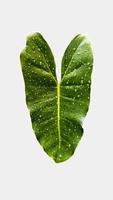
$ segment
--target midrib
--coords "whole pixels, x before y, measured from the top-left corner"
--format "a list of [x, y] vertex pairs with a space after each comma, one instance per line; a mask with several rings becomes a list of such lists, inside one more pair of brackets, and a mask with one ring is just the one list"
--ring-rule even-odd
[[58, 131], [59, 145], [59, 149], [61, 145], [61, 141], [60, 130], [60, 84], [58, 84], [57, 87], [57, 121]]

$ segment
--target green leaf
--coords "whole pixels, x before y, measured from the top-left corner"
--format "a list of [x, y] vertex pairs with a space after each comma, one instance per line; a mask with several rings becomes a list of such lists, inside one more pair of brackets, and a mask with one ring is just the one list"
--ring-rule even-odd
[[93, 57], [91, 47], [89, 41], [85, 36], [81, 35], [77, 35], [71, 42], [67, 48], [65, 52], [62, 60], [61, 75], [61, 81], [59, 84], [56, 77], [54, 58], [50, 49], [47, 43], [44, 39], [39, 33], [35, 33], [27, 38], [26, 47], [22, 52], [20, 56], [23, 75], [25, 83], [26, 102], [29, 109], [32, 123], [32, 126], [38, 141], [40, 143], [47, 154], [54, 159], [55, 162], [61, 162], [66, 160], [70, 158], [73, 154], [83, 134], [82, 122], [88, 110], [90, 98], [91, 77], [93, 61]]

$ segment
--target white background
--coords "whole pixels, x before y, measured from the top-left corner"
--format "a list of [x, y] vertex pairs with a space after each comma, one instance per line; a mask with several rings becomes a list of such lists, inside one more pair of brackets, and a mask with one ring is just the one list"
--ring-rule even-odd
[[[80, 200], [113, 200], [113, 121], [113, 47], [113, 11], [112, 0], [82, 0], [56, 0], [18, 0], [2, 0], [0, 7], [0, 83], [0, 171], [0, 200], [7, 200], [56, 200], [60, 199], [69, 200], [75, 199]], [[46, 155], [37, 141], [31, 127], [31, 123], [29, 113], [25, 103], [24, 84], [19, 61], [19, 55], [25, 44], [26, 36], [35, 32], [40, 32], [48, 42], [52, 50], [55, 57], [57, 68], [57, 72], [59, 76], [61, 59], [65, 49], [71, 40], [76, 34], [80, 33], [88, 35], [93, 47], [95, 63], [92, 79], [92, 83], [91, 102], [89, 111], [84, 123], [84, 134], [73, 157], [64, 163], [56, 164]]]

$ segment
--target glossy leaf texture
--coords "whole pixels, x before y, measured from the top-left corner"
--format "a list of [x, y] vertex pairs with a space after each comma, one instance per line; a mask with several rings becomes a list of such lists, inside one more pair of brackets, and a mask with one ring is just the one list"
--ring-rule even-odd
[[73, 154], [83, 134], [82, 122], [87, 113], [89, 106], [90, 97], [91, 77], [92, 70], [93, 64], [93, 58], [92, 51], [89, 40], [85, 36], [81, 35], [77, 35], [71, 42], [67, 48], [65, 52], [62, 60], [61, 73], [61, 81], [59, 84], [56, 77], [55, 67], [55, 63], [54, 58], [49, 46], [40, 33], [35, 33], [27, 38], [26, 47], [22, 52], [20, 56], [21, 63], [23, 75], [25, 83], [26, 102], [30, 113], [32, 124], [33, 129], [38, 140], [47, 154], [54, 159], [56, 163], [62, 162], [70, 158]]

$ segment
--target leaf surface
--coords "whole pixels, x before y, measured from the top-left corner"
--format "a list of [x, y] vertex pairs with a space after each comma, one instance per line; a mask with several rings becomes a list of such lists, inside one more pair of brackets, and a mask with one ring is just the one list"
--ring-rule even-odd
[[25, 83], [26, 102], [29, 109], [31, 118], [32, 124], [33, 129], [38, 140], [47, 154], [55, 160], [55, 162], [61, 162], [66, 160], [70, 158], [73, 154], [83, 134], [82, 122], [88, 110], [89, 106], [90, 97], [91, 77], [93, 62], [93, 57], [91, 48], [90, 44], [88, 40], [85, 36], [79, 35], [74, 38], [71, 42], [67, 48], [65, 52], [62, 60], [61, 73], [61, 81], [59, 84], [56, 77], [55, 67], [55, 63], [53, 55], [47, 43], [44, 39], [39, 33], [35, 33], [27, 38], [26, 47], [22, 52], [20, 56], [21, 63], [23, 75]]

